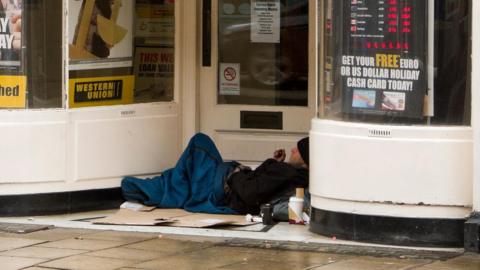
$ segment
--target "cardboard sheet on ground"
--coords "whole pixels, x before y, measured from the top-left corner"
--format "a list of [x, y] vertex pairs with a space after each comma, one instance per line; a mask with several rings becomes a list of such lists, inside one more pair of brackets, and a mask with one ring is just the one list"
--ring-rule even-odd
[[217, 226], [223, 225], [242, 226], [256, 224], [259, 222], [252, 222], [246, 221], [245, 216], [241, 215], [229, 215], [213, 214], [193, 213], [189, 213], [188, 215], [177, 217], [175, 222], [166, 225], [172, 226], [183, 227], [190, 227], [201, 228]]
[[184, 227], [203, 228], [224, 225], [245, 226], [259, 223], [257, 222], [246, 221], [245, 217], [241, 215], [225, 215], [213, 214], [191, 213], [181, 209], [155, 209], [148, 211], [137, 211], [130, 209], [121, 209], [114, 214], [104, 218], [93, 220], [92, 223], [97, 224], [122, 225], [135, 225], [152, 226], [156, 225], [169, 226]]
[[141, 225], [150, 226], [173, 222], [177, 217], [189, 214], [185, 211], [180, 209], [162, 209], [163, 211], [157, 211], [161, 209], [155, 209], [150, 211], [137, 211], [129, 209], [120, 209], [114, 214], [104, 218], [98, 219], [93, 220], [92, 223], [97, 224], [122, 225]]

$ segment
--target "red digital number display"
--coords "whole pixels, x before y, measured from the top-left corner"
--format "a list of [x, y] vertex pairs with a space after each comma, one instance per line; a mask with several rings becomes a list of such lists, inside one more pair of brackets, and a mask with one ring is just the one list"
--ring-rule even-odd
[[350, 31], [353, 37], [362, 37], [362, 44], [356, 44], [357, 48], [376, 49], [396, 49], [409, 50], [411, 46], [409, 45], [410, 35], [413, 31], [413, 26], [412, 19], [414, 11], [410, 0], [380, 0], [375, 3], [358, 0], [351, 0], [351, 24]]

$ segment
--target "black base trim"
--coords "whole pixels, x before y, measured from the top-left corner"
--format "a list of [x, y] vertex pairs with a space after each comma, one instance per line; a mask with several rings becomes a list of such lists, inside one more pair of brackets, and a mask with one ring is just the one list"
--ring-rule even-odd
[[464, 231], [464, 247], [467, 252], [473, 252], [480, 253], [480, 212], [473, 212], [470, 217], [465, 224]]
[[406, 218], [378, 216], [372, 216], [342, 213], [317, 209], [312, 207], [310, 223], [310, 231], [329, 237], [334, 237], [347, 240], [392, 245], [434, 247], [464, 247], [464, 227], [465, 219], [440, 219]]
[[118, 208], [124, 200], [121, 192], [121, 188], [111, 188], [109, 189], [103, 189], [76, 191], [70, 192], [52, 193], [36, 194], [0, 196], [0, 216], [23, 216], [40, 215], [65, 214], [86, 211], [111, 209]]

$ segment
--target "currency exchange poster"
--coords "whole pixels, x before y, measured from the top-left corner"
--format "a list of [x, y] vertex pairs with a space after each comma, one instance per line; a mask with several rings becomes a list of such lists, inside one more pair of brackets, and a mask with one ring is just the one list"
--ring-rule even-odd
[[342, 109], [344, 113], [353, 114], [367, 114], [419, 118], [423, 116], [423, 104], [427, 86], [426, 75], [427, 65], [427, 1], [409, 0], [345, 0], [333, 2], [336, 10], [342, 11], [335, 22], [334, 29], [341, 44], [336, 50], [336, 70], [340, 73], [342, 89]]

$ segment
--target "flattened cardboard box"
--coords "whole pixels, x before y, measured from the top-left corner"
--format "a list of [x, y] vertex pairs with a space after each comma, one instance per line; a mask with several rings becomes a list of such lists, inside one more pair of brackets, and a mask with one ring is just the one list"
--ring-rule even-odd
[[189, 214], [183, 216], [175, 217], [176, 221], [170, 224], [165, 225], [180, 227], [186, 227], [203, 228], [223, 225], [244, 226], [255, 224], [258, 222], [250, 222], [245, 219], [245, 216], [239, 215], [232, 215], [212, 214], [196, 213], [192, 213], [186, 212]]
[[107, 217], [101, 219], [97, 219], [91, 222], [97, 224], [122, 225], [138, 225], [151, 226], [166, 223], [173, 222], [175, 218], [189, 213], [185, 211], [180, 209], [156, 209], [149, 211], [137, 211], [129, 209], [119, 209], [116, 213]]
[[245, 226], [259, 223], [246, 221], [244, 216], [240, 215], [202, 214], [204, 213], [191, 213], [181, 209], [156, 209], [149, 211], [137, 211], [129, 209], [121, 209], [112, 215], [101, 219], [97, 219], [92, 221], [93, 224], [124, 225], [130, 225], [153, 226], [157, 225], [183, 227], [203, 228], [224, 225]]

